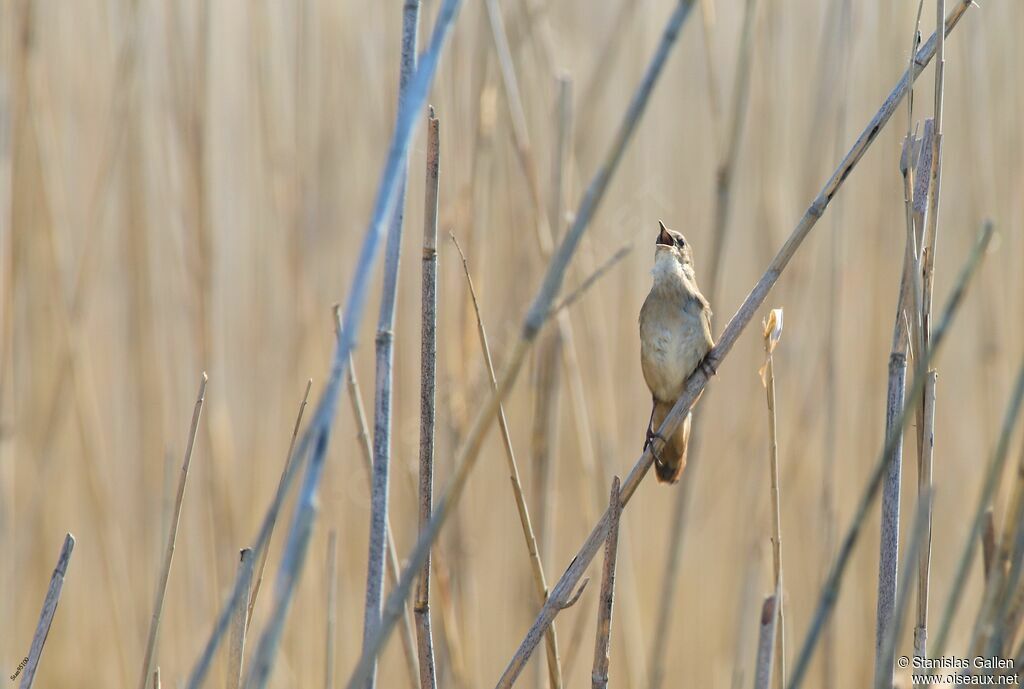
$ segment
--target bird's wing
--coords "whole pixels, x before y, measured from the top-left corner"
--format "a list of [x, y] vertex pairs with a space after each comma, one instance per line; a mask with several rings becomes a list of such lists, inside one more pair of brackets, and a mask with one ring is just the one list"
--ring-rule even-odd
[[702, 326], [703, 334], [709, 349], [714, 346], [710, 320], [712, 313], [708, 302], [704, 296], [698, 292], [689, 294], [684, 304], [684, 310], [694, 316], [699, 318]]

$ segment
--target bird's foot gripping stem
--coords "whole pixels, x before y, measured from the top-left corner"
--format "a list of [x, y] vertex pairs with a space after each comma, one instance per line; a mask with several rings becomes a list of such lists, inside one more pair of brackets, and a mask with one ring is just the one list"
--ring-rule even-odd
[[648, 428], [643, 449], [645, 452], [650, 447], [654, 459], [657, 464], [664, 464], [660, 456], [658, 446], [654, 444], [653, 440], [657, 439], [661, 441], [663, 447], [667, 442], [665, 438], [660, 434]]
[[701, 360], [697, 367], [704, 373], [705, 377], [709, 380], [717, 374], [717, 368], [719, 364], [718, 358], [709, 353]]

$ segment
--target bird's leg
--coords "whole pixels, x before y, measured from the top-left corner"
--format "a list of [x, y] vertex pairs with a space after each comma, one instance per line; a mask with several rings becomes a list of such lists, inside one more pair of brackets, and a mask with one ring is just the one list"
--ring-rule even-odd
[[643, 450], [645, 451], [650, 447], [655, 460], [659, 464], [663, 463], [659, 455], [657, 447], [652, 443], [655, 438], [661, 440], [663, 445], [668, 441], [653, 429], [654, 401], [652, 398], [652, 411], [647, 428]]

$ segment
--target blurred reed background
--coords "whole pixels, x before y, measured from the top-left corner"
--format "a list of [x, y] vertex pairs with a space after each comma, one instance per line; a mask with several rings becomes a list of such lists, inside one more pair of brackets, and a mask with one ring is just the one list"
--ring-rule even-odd
[[[327, 375], [334, 338], [333, 304], [344, 300], [395, 118], [402, 2], [11, 2], [0, 4], [0, 238], [3, 316], [0, 440], [0, 671], [12, 675], [27, 651], [63, 534], [73, 531], [77, 544], [36, 686], [128, 687], [137, 681], [200, 372], [210, 374], [167, 592], [156, 660], [166, 686], [182, 686], [231, 587], [240, 548], [248, 546], [281, 475], [298, 404], [311, 377], [314, 400]], [[684, 233], [694, 248], [699, 280], [710, 273], [716, 170], [728, 140], [745, 2], [707, 0], [686, 25], [635, 137], [565, 280], [567, 292], [629, 240], [635, 248], [567, 311], [576, 342], [541, 345], [504, 406], [549, 583], [557, 579], [605, 506], [612, 474], [625, 475], [640, 452], [650, 407], [639, 364], [637, 314], [648, 288], [657, 220]], [[900, 155], [908, 114], [902, 105], [765, 302], [785, 309], [785, 332], [775, 354], [787, 648], [799, 649], [830, 559], [821, 502], [825, 469], [834, 453], [836, 529], [844, 530], [883, 442], [888, 355], [905, 238]], [[947, 41], [940, 238], [936, 264], [936, 305], [942, 305], [985, 217], [997, 232], [938, 362], [932, 591], [933, 620], [941, 615], [1024, 345], [1024, 4], [991, 0], [969, 13]], [[686, 533], [664, 657], [666, 686], [743, 687], [752, 681], [761, 598], [773, 589], [762, 339], [756, 328], [746, 332], [699, 404], [699, 457], [687, 520], [671, 520], [679, 487], [645, 482], [621, 521], [611, 685], [647, 688], [670, 533]], [[755, 0], [749, 91], [737, 152], [728, 234], [713, 306], [716, 336], [908, 63], [917, 3]], [[461, 12], [429, 97], [441, 122], [436, 485], [443, 486], [468, 423], [490, 388], [453, 232], [466, 251], [499, 370], [547, 264], [538, 248], [530, 187], [521, 168], [485, 3], [469, 1]], [[500, 2], [544, 203], [559, 235], [610, 140], [674, 3], [668, 0]], [[440, 687], [488, 687], [500, 674], [538, 610], [499, 433], [492, 429], [460, 505], [434, 550], [433, 616]], [[323, 685], [328, 531], [337, 535], [337, 675], [346, 678], [360, 653], [370, 499], [353, 416], [344, 398], [337, 413], [309, 557], [287, 623], [271, 686]], [[426, 136], [421, 126], [412, 147], [395, 337], [395, 379], [390, 518], [400, 559], [417, 538], [420, 277]], [[854, 555], [836, 610], [834, 687], [867, 687], [873, 676], [878, 523], [876, 504]], [[566, 687], [588, 684], [599, 574], [595, 563], [589, 590], [557, 619]], [[355, 356], [366, 409], [373, 410], [373, 330], [380, 292], [376, 276]], [[974, 562], [948, 648], [963, 651], [982, 595], [981, 566]], [[558, 147], [560, 77], [571, 89], [571, 133], [562, 198], [552, 173]], [[379, 687], [411, 687], [398, 630], [381, 656]], [[904, 460], [904, 533], [910, 535], [916, 501], [915, 431], [909, 430]], [[265, 592], [255, 606], [254, 629], [266, 622], [285, 527], [271, 543]], [[932, 116], [931, 68], [918, 81], [914, 120]], [[439, 4], [423, 2], [422, 46]], [[921, 33], [933, 31], [935, 3], [926, 2]], [[807, 686], [826, 687], [818, 657]], [[548, 675], [530, 671], [518, 683], [534, 687]], [[1016, 431], [1008, 464], [1015, 466], [1022, 440]], [[997, 523], [1007, 509], [1005, 489], [995, 503]], [[912, 651], [909, 623], [897, 655]]]

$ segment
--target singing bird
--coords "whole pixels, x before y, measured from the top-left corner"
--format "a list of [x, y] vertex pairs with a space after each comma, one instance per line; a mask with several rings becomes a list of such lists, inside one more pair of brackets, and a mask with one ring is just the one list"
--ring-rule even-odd
[[645, 440], [644, 449], [657, 437], [663, 441], [663, 448], [655, 447], [655, 471], [660, 482], [675, 483], [685, 467], [692, 417], [690, 411], [671, 438], [662, 438], [656, 432], [683, 391], [686, 380], [697, 367], [705, 364], [705, 356], [713, 346], [710, 305], [697, 285], [691, 248], [681, 233], [669, 229], [659, 220], [652, 287], [640, 311], [639, 320], [642, 372], [653, 397], [653, 406]]

